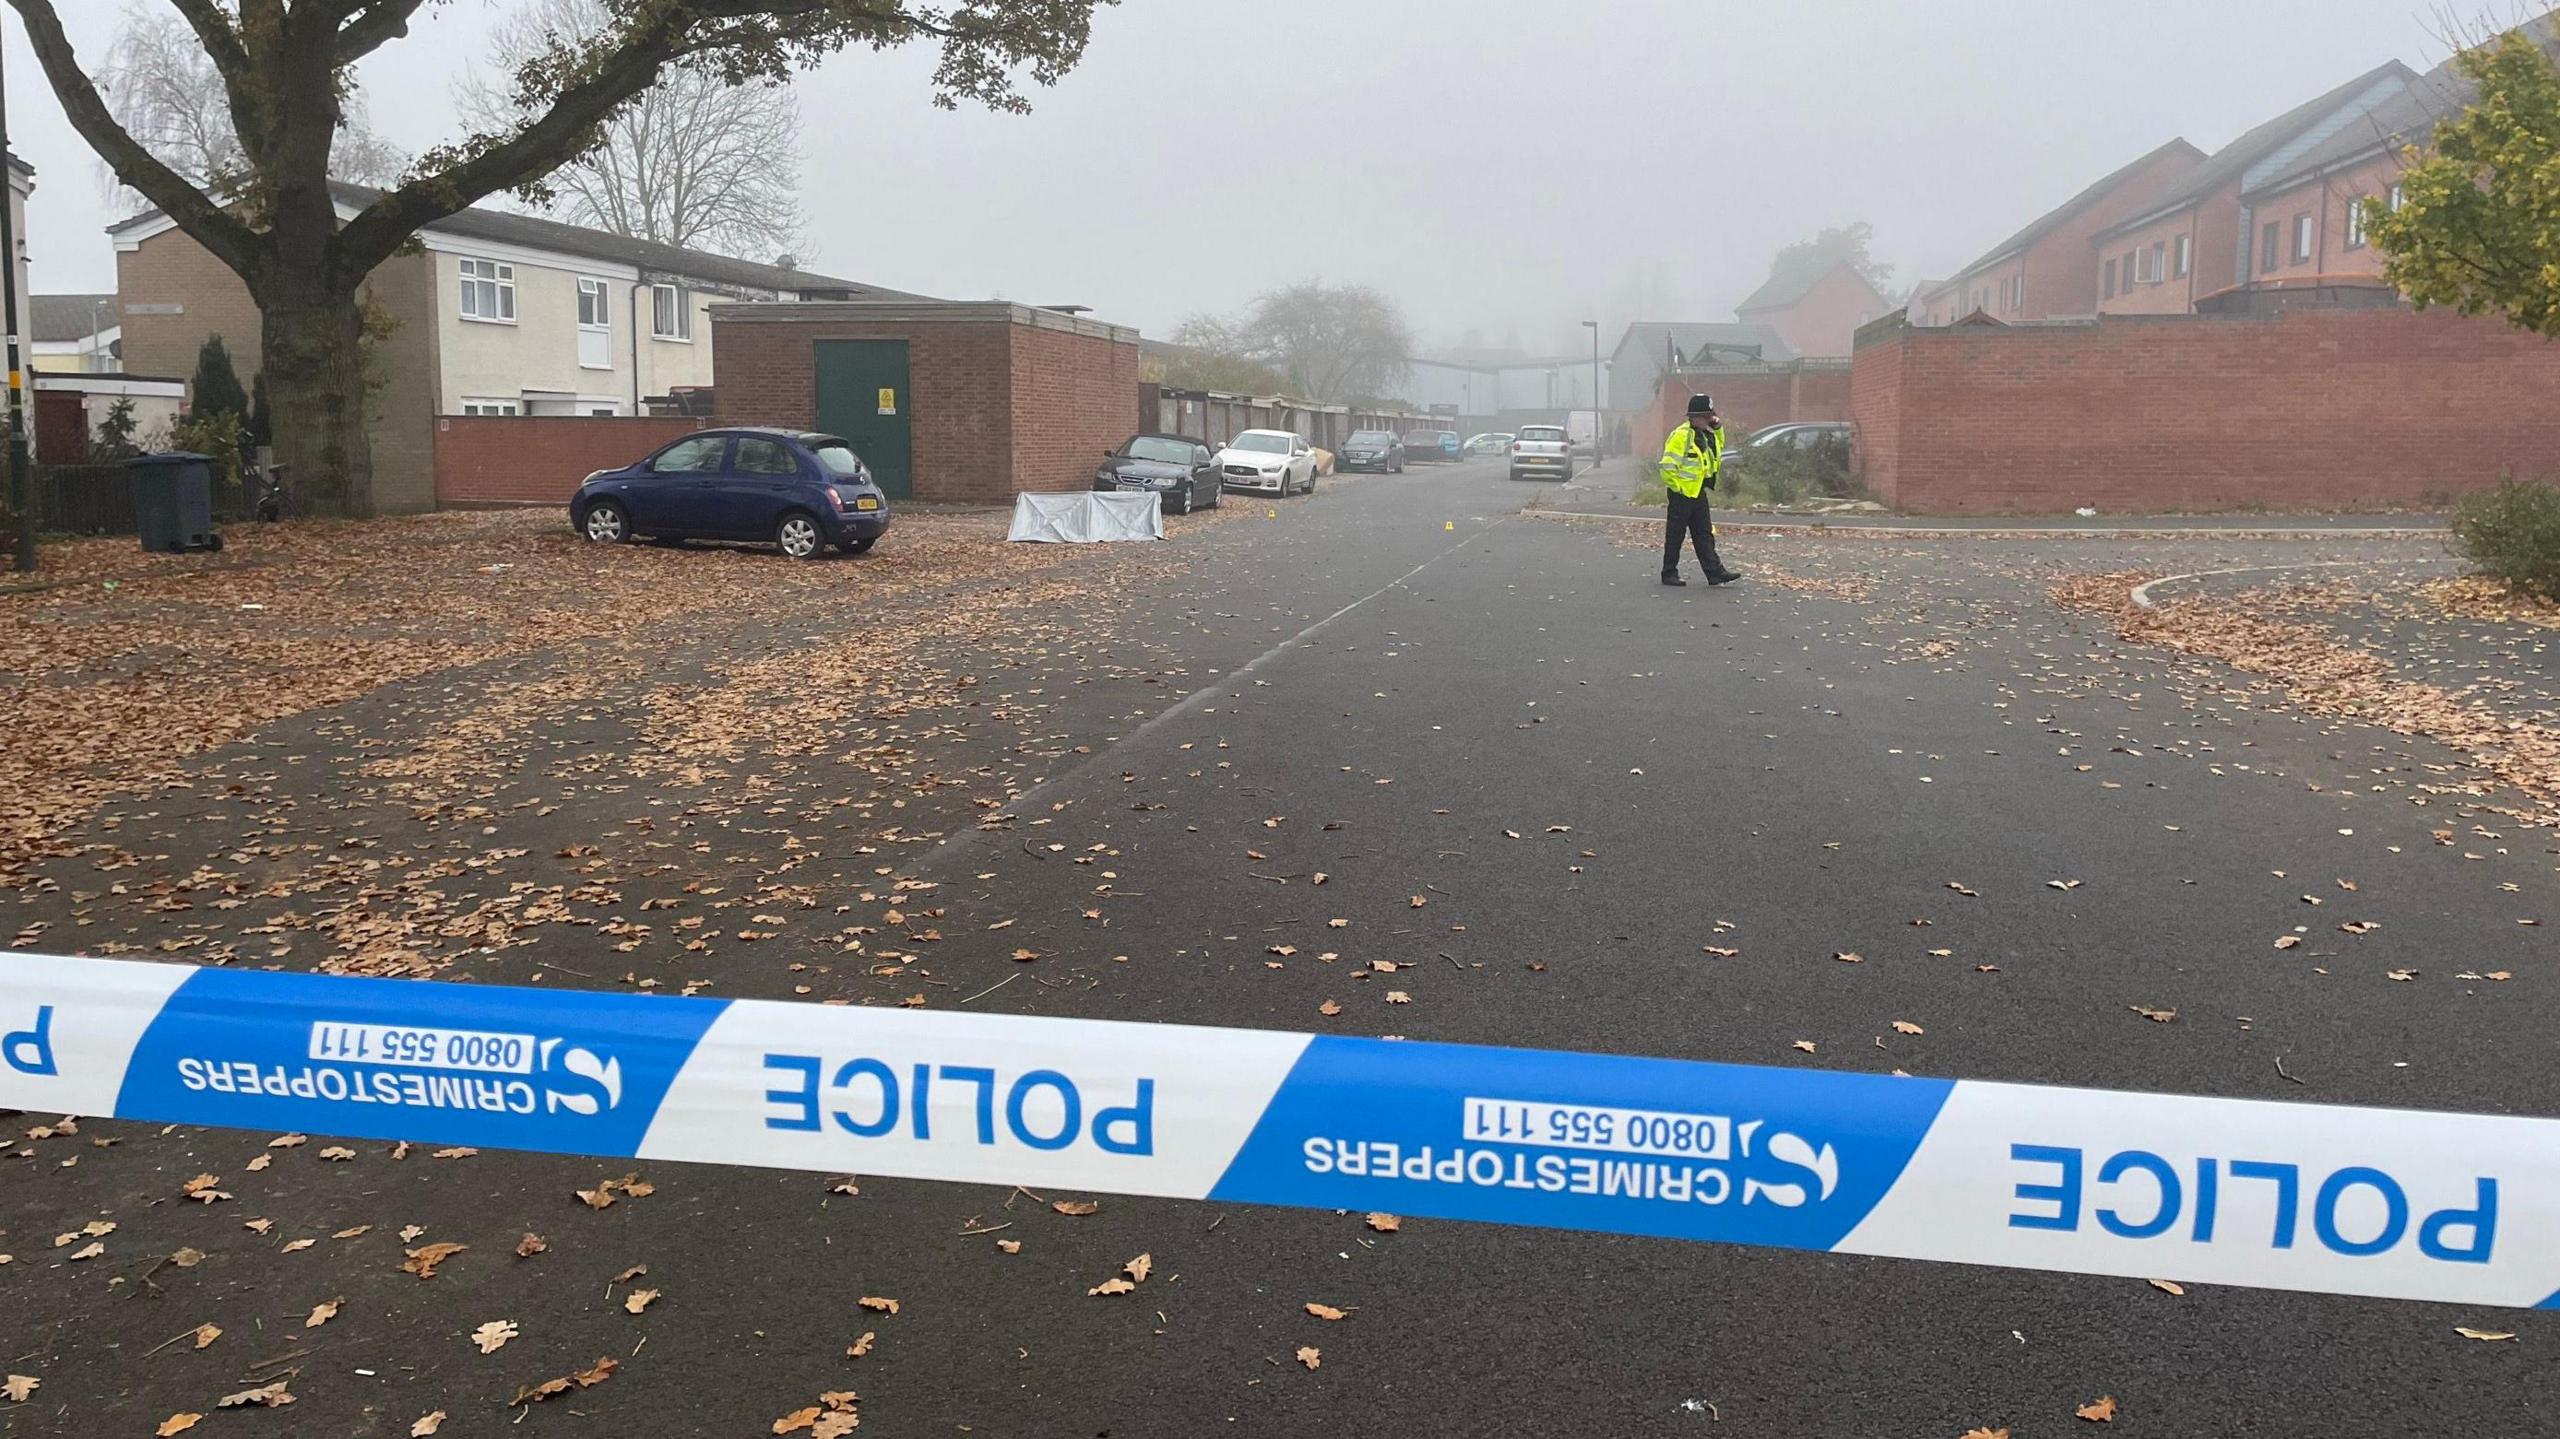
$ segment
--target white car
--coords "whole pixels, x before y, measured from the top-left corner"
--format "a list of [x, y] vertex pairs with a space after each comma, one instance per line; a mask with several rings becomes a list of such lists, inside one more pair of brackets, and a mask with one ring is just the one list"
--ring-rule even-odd
[[1509, 462], [1509, 477], [1516, 481], [1528, 476], [1551, 476], [1560, 480], [1569, 479], [1572, 473], [1572, 460], [1567, 432], [1563, 426], [1527, 425], [1518, 430], [1510, 447]]
[[1317, 463], [1313, 448], [1307, 440], [1289, 431], [1249, 430], [1238, 433], [1216, 457], [1223, 489], [1283, 496], [1297, 492], [1312, 493], [1316, 485]]

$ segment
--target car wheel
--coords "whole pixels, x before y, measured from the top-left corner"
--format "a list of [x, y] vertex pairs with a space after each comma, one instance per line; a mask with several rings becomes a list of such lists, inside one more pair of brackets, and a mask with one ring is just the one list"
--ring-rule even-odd
[[582, 519], [581, 531], [589, 541], [599, 543], [626, 543], [633, 537], [627, 512], [617, 501], [597, 500], [589, 505]]
[[825, 546], [824, 536], [815, 519], [804, 512], [794, 511], [783, 516], [776, 527], [775, 542], [785, 556], [797, 560], [811, 560], [819, 557]]
[[838, 547], [842, 553], [851, 556], [857, 556], [869, 552], [877, 542], [877, 536], [841, 541]]

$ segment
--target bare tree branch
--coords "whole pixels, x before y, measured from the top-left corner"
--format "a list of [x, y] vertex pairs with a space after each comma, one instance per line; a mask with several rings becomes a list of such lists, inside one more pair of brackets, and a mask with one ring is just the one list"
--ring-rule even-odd
[[244, 275], [255, 265], [255, 233], [151, 153], [117, 122], [80, 65], [50, 0], [6, 0], [23, 20], [38, 61], [74, 128], [128, 184], [184, 226], [216, 257]]

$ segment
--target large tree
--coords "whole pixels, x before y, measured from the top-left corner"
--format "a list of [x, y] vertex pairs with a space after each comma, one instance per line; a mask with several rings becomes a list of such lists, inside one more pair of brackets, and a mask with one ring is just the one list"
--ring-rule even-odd
[[[155, 157], [209, 194], [226, 197], [246, 176], [240, 143], [233, 126], [224, 78], [193, 30], [174, 12], [127, 0], [97, 81], [115, 119]], [[333, 175], [381, 187], [394, 183], [410, 162], [407, 155], [371, 132], [365, 121], [361, 94], [350, 83], [344, 98], [341, 129], [330, 160]], [[127, 189], [108, 167], [111, 190]]]
[[[567, 221], [649, 241], [767, 260], [786, 254], [806, 255], [798, 190], [800, 110], [789, 87], [770, 83], [732, 84], [713, 70], [679, 65], [604, 121], [598, 143], [547, 178], [554, 214]], [[475, 69], [456, 91], [465, 122], [492, 132], [522, 124], [528, 116], [511, 78], [526, 64], [565, 43], [583, 48], [611, 30], [615, 15], [604, 0], [530, 0], [528, 7], [498, 24], [489, 40], [497, 74]]]
[[1874, 230], [1871, 223], [1861, 220], [1845, 226], [1824, 228], [1812, 237], [1784, 246], [1772, 260], [1771, 278], [1819, 275], [1835, 264], [1846, 262], [1881, 293], [1888, 293], [1894, 266], [1876, 261], [1869, 252]]
[[935, 104], [949, 109], [966, 100], [1009, 111], [1027, 110], [1016, 75], [1051, 85], [1082, 58], [1097, 0], [603, 0], [612, 23], [588, 44], [554, 46], [522, 63], [511, 79], [520, 122], [474, 133], [420, 157], [402, 181], [343, 223], [331, 195], [332, 158], [344, 129], [350, 66], [409, 34], [411, 20], [448, 0], [165, 0], [193, 31], [219, 75], [241, 154], [241, 183], [219, 194], [177, 172], [118, 121], [65, 34], [54, 0], [6, 0], [21, 17], [45, 75], [75, 128], [118, 176], [241, 278], [262, 312], [261, 365], [273, 398], [277, 457], [320, 505], [360, 514], [372, 511], [360, 289], [368, 273], [411, 243], [418, 230], [501, 190], [538, 193], [543, 177], [600, 143], [605, 123], [676, 65], [734, 84], [777, 83], [819, 58], [856, 46], [882, 50], [926, 39], [940, 42]]
[[[2428, 151], [2412, 151], [2399, 181], [2397, 208], [2380, 196], [2361, 201], [2367, 233], [2385, 256], [2384, 276], [2419, 308], [2445, 304], [2467, 315], [2496, 311], [2521, 328], [2560, 338], [2560, 63], [2520, 30], [2463, 51], [2454, 62], [2479, 91], [2472, 105], [2438, 122]], [[2547, 21], [2532, 33], [2553, 35]]]
[[1279, 374], [1295, 396], [1325, 404], [1388, 398], [1407, 375], [1416, 342], [1397, 305], [1377, 290], [1359, 285], [1332, 286], [1309, 280], [1262, 294], [1242, 317], [1230, 320], [1194, 315], [1176, 331], [1175, 341], [1228, 364], [1238, 363]]

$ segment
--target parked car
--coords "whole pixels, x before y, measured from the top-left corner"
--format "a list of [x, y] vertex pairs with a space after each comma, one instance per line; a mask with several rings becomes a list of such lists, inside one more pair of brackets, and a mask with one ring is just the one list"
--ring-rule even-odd
[[1516, 436], [1510, 432], [1487, 432], [1468, 438], [1462, 446], [1462, 453], [1471, 456], [1507, 454]]
[[1406, 455], [1402, 440], [1390, 431], [1365, 430], [1355, 432], [1348, 436], [1338, 457], [1338, 468], [1345, 472], [1368, 470], [1399, 474], [1405, 469]]
[[1573, 464], [1567, 432], [1563, 426], [1530, 425], [1519, 430], [1509, 452], [1509, 477], [1514, 481], [1530, 477], [1570, 479]]
[[1853, 427], [1847, 422], [1812, 421], [1808, 422], [1782, 422], [1763, 427], [1730, 449], [1723, 463], [1747, 468], [1754, 455], [1772, 453], [1779, 447], [1800, 451], [1817, 450], [1827, 445], [1844, 447]]
[[1092, 487], [1098, 491], [1149, 491], [1158, 494], [1162, 512], [1186, 516], [1198, 508], [1216, 508], [1224, 493], [1218, 465], [1206, 442], [1192, 437], [1162, 434], [1141, 434], [1106, 452], [1104, 462], [1095, 476]]
[[887, 498], [845, 440], [828, 434], [756, 428], [701, 431], [670, 442], [633, 466], [589, 474], [569, 502], [570, 523], [589, 540], [602, 543], [627, 542], [639, 537], [770, 542], [793, 559], [815, 559], [830, 543], [850, 555], [871, 549], [891, 523]]
[[1284, 497], [1293, 492], [1313, 492], [1316, 482], [1316, 461], [1309, 441], [1288, 431], [1247, 430], [1236, 435], [1216, 456], [1222, 485], [1227, 488], [1255, 491]]
[[1448, 463], [1454, 463], [1463, 459], [1462, 442], [1460, 436], [1454, 431], [1445, 430], [1434, 432], [1441, 460]]

